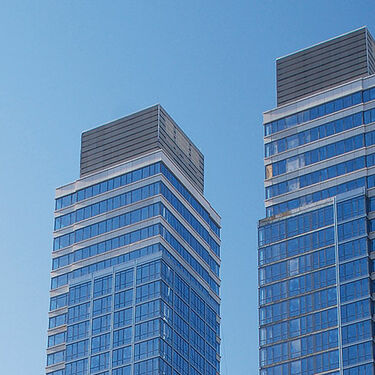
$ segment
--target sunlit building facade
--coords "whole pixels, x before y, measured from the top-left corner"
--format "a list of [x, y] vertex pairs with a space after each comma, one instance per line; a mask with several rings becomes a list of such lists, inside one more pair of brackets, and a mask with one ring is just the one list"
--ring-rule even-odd
[[220, 238], [220, 218], [203, 195], [204, 169], [203, 156], [161, 106], [157, 105], [82, 134], [80, 178], [74, 182], [57, 189], [52, 264], [46, 375], [220, 375], [220, 300], [219, 296]]
[[306, 375], [310, 374], [349, 375], [374, 375], [373, 276], [375, 225], [375, 97], [374, 42], [366, 27], [277, 60], [277, 87], [278, 107], [264, 114], [265, 169], [265, 199], [266, 217], [259, 222], [259, 283], [260, 375]]

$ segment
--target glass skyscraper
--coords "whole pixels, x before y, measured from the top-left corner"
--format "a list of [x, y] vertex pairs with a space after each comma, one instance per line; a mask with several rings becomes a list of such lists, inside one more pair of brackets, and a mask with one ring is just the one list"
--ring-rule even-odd
[[375, 48], [373, 39], [365, 27], [277, 60], [277, 108], [264, 113], [265, 173], [265, 199], [266, 217], [259, 222], [259, 287], [260, 375], [308, 375], [312, 374], [347, 375], [374, 375], [374, 334], [373, 311], [375, 240]]
[[204, 157], [161, 106], [157, 105], [82, 134], [80, 173], [79, 180], [56, 189], [56, 201], [52, 263], [46, 374], [54, 375], [218, 375], [220, 371], [220, 300], [219, 296], [220, 236], [220, 218], [203, 195], [204, 171]]

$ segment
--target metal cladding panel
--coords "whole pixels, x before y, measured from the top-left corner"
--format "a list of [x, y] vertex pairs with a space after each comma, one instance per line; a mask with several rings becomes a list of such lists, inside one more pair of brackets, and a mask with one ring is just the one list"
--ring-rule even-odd
[[82, 177], [107, 168], [153, 151], [162, 149], [173, 161], [198, 190], [203, 193], [204, 183], [204, 158], [202, 154], [180, 128], [160, 105], [157, 105], [83, 133], [81, 140], [81, 152], [80, 175]]
[[154, 106], [147, 109], [83, 133], [81, 140], [81, 152], [80, 177], [96, 172], [159, 148], [158, 145], [158, 106]]
[[180, 168], [181, 170], [194, 185], [200, 191], [203, 193], [204, 187], [204, 156], [185, 134], [181, 129], [166, 112], [161, 106], [160, 108], [160, 119], [159, 140], [161, 147], [172, 159]]
[[371, 55], [373, 58], [374, 47], [371, 36], [365, 27], [334, 39], [328, 41], [288, 56], [278, 59], [276, 68], [277, 74], [277, 105], [279, 106], [310, 95], [319, 91], [362, 77], [372, 74], [373, 67], [371, 67]]
[[372, 36], [368, 31], [367, 33], [368, 53], [369, 73], [369, 75], [375, 74], [375, 42]]

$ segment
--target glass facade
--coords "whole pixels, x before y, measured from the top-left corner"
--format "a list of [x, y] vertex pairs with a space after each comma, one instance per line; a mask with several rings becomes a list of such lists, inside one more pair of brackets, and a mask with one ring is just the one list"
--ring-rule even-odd
[[260, 357], [260, 375], [308, 375], [312, 374], [347, 375], [374, 375], [374, 324], [372, 319], [374, 306], [372, 298], [374, 283], [373, 241], [375, 228], [375, 171], [374, 167], [375, 95], [375, 76], [370, 76], [361, 80], [362, 89], [345, 87], [346, 95], [339, 97], [334, 89], [297, 102], [302, 111], [293, 103], [282, 111], [277, 108], [266, 113], [265, 130], [265, 162], [266, 218], [259, 222], [258, 230]]
[[99, 173], [57, 190], [54, 239], [53, 244], [46, 375], [220, 375], [220, 300], [219, 296], [220, 238], [220, 218], [200, 193], [184, 181], [182, 174], [160, 150], [153, 155], [124, 163], [122, 168], [108, 169], [105, 178]]

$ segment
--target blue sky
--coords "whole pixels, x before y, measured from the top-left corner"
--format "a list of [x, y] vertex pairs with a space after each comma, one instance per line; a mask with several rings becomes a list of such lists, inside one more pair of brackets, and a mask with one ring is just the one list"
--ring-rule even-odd
[[258, 367], [257, 314], [257, 220], [263, 216], [263, 175], [262, 112], [275, 106], [275, 61], [278, 57], [365, 25], [375, 34], [375, 2], [371, 0], [257, 1], [170, 0], [96, 1], [3, 1], [1, 5], [0, 62], [0, 172], [0, 247], [3, 270], [0, 274], [1, 295], [0, 312], [0, 343], [1, 373], [16, 375], [35, 375], [44, 373], [49, 281], [52, 236], [54, 188], [78, 178], [80, 137], [81, 132], [156, 103], [161, 103], [205, 155], [205, 195], [222, 216], [222, 375], [256, 374]]

